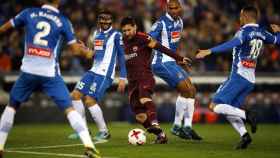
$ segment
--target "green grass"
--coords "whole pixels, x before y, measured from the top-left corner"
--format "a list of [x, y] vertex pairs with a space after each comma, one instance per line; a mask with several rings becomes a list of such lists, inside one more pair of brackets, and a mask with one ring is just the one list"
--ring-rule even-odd
[[[145, 145], [141, 146], [132, 146], [127, 143], [127, 135], [129, 130], [133, 128], [141, 128], [141, 126], [135, 124], [117, 123], [113, 123], [109, 125], [112, 136], [111, 140], [107, 143], [95, 145], [101, 152], [103, 156], [107, 157], [122, 158], [275, 158], [280, 156], [280, 125], [260, 125], [259, 130], [253, 137], [253, 142], [247, 150], [237, 151], [233, 149], [236, 144], [239, 140], [238, 134], [228, 125], [195, 125], [194, 127], [204, 138], [204, 140], [200, 142], [188, 141], [180, 139], [170, 134], [169, 131], [171, 124], [165, 124], [161, 126], [168, 132], [169, 143], [165, 145], [150, 144], [153, 140], [153, 136], [149, 136]], [[22, 124], [15, 126], [9, 136], [6, 149], [10, 149], [20, 147], [47, 146], [69, 144], [74, 144], [81, 143], [77, 140], [70, 140], [66, 138], [73, 130], [66, 124], [43, 124], [29, 125]], [[45, 152], [50, 153], [76, 154], [80, 155], [83, 154], [83, 146], [76, 146], [74, 147], [68, 147], [48, 149], [16, 149], [22, 151]], [[10, 153], [5, 153], [5, 158], [57, 158], [57, 156], [48, 156], [28, 154]], [[90, 127], [95, 131], [94, 125]]]

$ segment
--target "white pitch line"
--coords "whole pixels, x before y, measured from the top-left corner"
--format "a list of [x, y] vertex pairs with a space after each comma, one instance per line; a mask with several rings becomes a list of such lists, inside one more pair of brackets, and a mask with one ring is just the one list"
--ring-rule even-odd
[[11, 150], [13, 151], [7, 150], [4, 152], [15, 153], [25, 154], [38, 155], [46, 155], [51, 156], [66, 157], [73, 157], [84, 158], [84, 155], [67, 154], [53, 153], [38, 152], [24, 151], [17, 151]]
[[[56, 148], [71, 147], [77, 146], [81, 146], [84, 144], [68, 144], [64, 145], [60, 145], [46, 146], [35, 146], [25, 147], [21, 147], [9, 148], [6, 150], [21, 150], [36, 149], [47, 149]], [[100, 144], [108, 142], [108, 140], [102, 140], [98, 141], [95, 141], [94, 144]]]
[[[20, 151], [10, 150], [6, 150], [3, 152], [14, 153], [26, 154], [33, 155], [45, 155], [50, 156], [65, 157], [70, 157], [74, 158], [75, 157], [80, 158], [84, 158], [84, 155], [70, 154], [54, 153], [39, 152], [25, 151]], [[104, 157], [103, 155], [103, 158], [119, 158], [117, 157]]]
[[14, 150], [20, 150], [18, 149], [22, 150], [35, 149], [45, 149], [56, 148], [71, 147], [77, 146], [81, 146], [84, 144], [70, 144], [66, 145], [60, 145], [46, 146], [41, 146], [37, 147], [39, 146], [34, 147], [36, 146], [24, 147], [9, 148], [6, 150], [11, 150], [9, 151]]

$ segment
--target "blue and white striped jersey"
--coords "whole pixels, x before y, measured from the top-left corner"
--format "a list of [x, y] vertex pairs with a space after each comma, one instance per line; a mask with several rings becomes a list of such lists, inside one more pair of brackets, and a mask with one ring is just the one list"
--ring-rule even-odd
[[60, 74], [59, 66], [58, 62], [58, 58], [60, 51], [60, 46], [64, 38], [69, 45], [76, 42], [72, 25], [68, 19], [59, 12], [59, 10], [49, 5], [44, 5], [40, 8], [29, 8], [24, 10], [18, 14], [15, 18], [11, 19], [11, 24], [15, 27], [25, 27], [25, 45], [24, 56], [22, 60], [22, 64], [21, 69], [24, 72], [37, 75], [49, 77], [53, 77]]
[[[154, 23], [150, 32], [149, 31], [149, 35], [158, 41], [164, 46], [171, 49], [174, 53], [175, 53], [179, 43], [181, 37], [181, 33], [183, 29], [183, 22], [181, 18], [177, 19], [179, 20], [174, 20], [167, 12], [166, 14], [160, 17], [159, 20]], [[156, 51], [155, 52], [154, 57], [152, 63], [153, 64], [162, 62], [175, 61], [172, 58], [160, 52]]]
[[263, 48], [263, 44], [280, 44], [280, 33], [277, 34], [277, 36], [273, 35], [264, 29], [258, 26], [260, 25], [256, 24], [246, 24], [238, 30], [233, 39], [227, 42], [213, 48], [211, 48], [212, 53], [217, 53], [225, 51], [225, 50], [233, 48], [232, 56], [233, 55], [232, 69], [231, 73], [236, 73], [240, 75], [249, 81], [253, 83], [255, 82], [255, 70], [257, 62], [257, 58], [258, 58]]
[[115, 75], [115, 70], [117, 61], [120, 67], [120, 78], [126, 78], [126, 71], [125, 64], [124, 51], [122, 37], [121, 33], [111, 27], [111, 28], [105, 31], [101, 31], [100, 29], [96, 31], [92, 34], [92, 40], [94, 48], [95, 54], [93, 58], [94, 62], [92, 68], [89, 70], [97, 74], [105, 76], [114, 79]]

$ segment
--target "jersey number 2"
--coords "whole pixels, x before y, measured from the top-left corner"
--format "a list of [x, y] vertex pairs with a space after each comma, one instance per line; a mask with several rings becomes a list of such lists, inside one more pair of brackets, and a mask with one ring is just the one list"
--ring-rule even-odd
[[263, 45], [263, 41], [259, 39], [254, 39], [250, 41], [251, 50], [250, 52], [250, 56], [252, 59], [256, 59], [259, 55]]
[[41, 38], [48, 36], [47, 35], [50, 33], [51, 27], [49, 23], [44, 21], [39, 21], [41, 22], [37, 23], [36, 28], [40, 30], [42, 30], [35, 34], [34, 39], [33, 38], [34, 44], [35, 44], [43, 46], [48, 46], [48, 41]]

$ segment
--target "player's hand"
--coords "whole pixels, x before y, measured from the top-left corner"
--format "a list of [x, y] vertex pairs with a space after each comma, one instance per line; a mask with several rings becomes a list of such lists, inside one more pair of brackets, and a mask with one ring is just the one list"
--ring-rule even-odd
[[177, 62], [177, 64], [181, 66], [186, 72], [190, 72], [191, 70], [192, 60], [190, 58], [186, 57], [183, 58], [183, 61]]
[[209, 49], [205, 50], [198, 50], [198, 53], [196, 55], [196, 59], [202, 59], [207, 56], [211, 54], [211, 50]]
[[176, 62], [180, 65], [186, 65], [191, 66], [192, 62], [192, 60], [191, 59], [187, 57], [183, 57], [183, 60], [181, 61]]
[[271, 25], [272, 30], [274, 33], [279, 32], [280, 32], [280, 26], [275, 24], [271, 24], [270, 27]]
[[117, 91], [121, 93], [124, 93], [126, 84], [125, 85], [125, 80], [124, 79], [120, 79], [118, 85]]
[[85, 56], [87, 59], [91, 59], [94, 55], [96, 53], [92, 50], [88, 48], [87, 53], [86, 51]]

